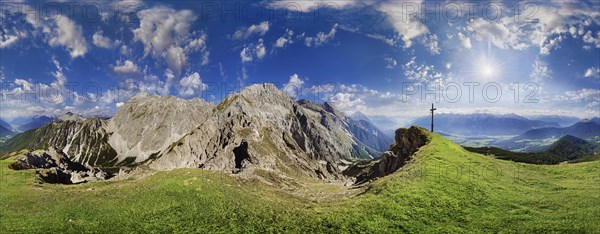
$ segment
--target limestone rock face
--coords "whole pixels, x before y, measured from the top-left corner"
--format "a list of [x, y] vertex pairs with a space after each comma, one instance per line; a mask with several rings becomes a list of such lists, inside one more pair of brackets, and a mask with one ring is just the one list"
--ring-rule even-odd
[[356, 183], [361, 184], [393, 173], [405, 165], [420, 148], [428, 143], [427, 130], [420, 127], [413, 126], [407, 129], [403, 128], [397, 129], [395, 133], [395, 139], [396, 143], [391, 146], [390, 151], [384, 152], [381, 158], [367, 163], [357, 164], [349, 167], [344, 171], [344, 175], [356, 178]]
[[41, 150], [46, 149], [51, 146], [55, 147], [66, 154], [72, 161], [91, 166], [100, 166], [115, 165], [117, 162], [116, 158], [117, 154], [114, 150], [108, 143], [109, 134], [105, 130], [106, 124], [103, 120], [96, 118], [84, 119], [86, 118], [72, 117], [66, 118], [62, 118], [36, 129], [17, 136], [5, 143], [11, 146], [9, 151], [19, 151], [24, 149], [33, 150]]
[[114, 148], [118, 155], [118, 160], [122, 161], [128, 158], [133, 158], [137, 162], [141, 162], [146, 160], [178, 139], [185, 134], [204, 122], [212, 112], [212, 104], [198, 99], [186, 100], [173, 97], [149, 96], [145, 93], [132, 98], [122, 106], [112, 119], [108, 121], [107, 131], [110, 133], [109, 144]]
[[47, 151], [37, 154], [29, 152], [17, 159], [17, 161], [8, 167], [15, 170], [35, 169], [39, 179], [45, 182], [50, 183], [75, 184], [99, 180], [104, 180], [108, 178], [109, 174], [97, 168], [86, 166], [76, 162], [72, 162], [67, 155], [55, 147], [50, 147]]
[[[341, 163], [343, 159], [352, 159], [352, 139], [341, 127], [338, 132], [332, 131], [325, 125], [321, 123], [323, 116], [313, 111], [305, 109], [288, 96], [271, 84], [263, 84], [250, 86], [239, 93], [228, 97], [215, 107], [213, 114], [201, 125], [174, 143], [160, 154], [149, 166], [154, 169], [162, 170], [183, 167], [198, 167], [211, 170], [228, 171], [250, 171], [274, 172], [292, 177], [297, 175], [326, 180], [342, 180], [341, 172], [337, 165]], [[236, 148], [241, 146], [246, 141], [248, 157], [241, 162], [242, 168], [236, 167], [236, 157], [242, 157], [234, 152]]]

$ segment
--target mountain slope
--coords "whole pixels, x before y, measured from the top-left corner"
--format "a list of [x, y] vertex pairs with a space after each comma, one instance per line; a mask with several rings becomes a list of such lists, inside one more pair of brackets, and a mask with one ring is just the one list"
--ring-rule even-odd
[[[407, 165], [394, 173], [369, 184], [365, 190], [358, 188], [345, 188], [336, 184], [316, 183], [304, 189], [320, 199], [315, 200], [299, 195], [284, 193], [264, 184], [213, 171], [194, 169], [182, 169], [160, 172], [140, 180], [123, 180], [106, 183], [90, 183], [66, 187], [43, 184], [34, 186], [35, 171], [0, 170], [0, 177], [5, 181], [0, 196], [0, 233], [25, 232], [90, 232], [113, 233], [136, 232], [246, 232], [337, 233], [363, 232], [368, 233], [434, 233], [447, 232], [466, 233], [470, 232], [483, 233], [593, 233], [600, 229], [597, 218], [600, 214], [599, 174], [600, 161], [584, 163], [547, 166], [523, 164], [500, 160], [469, 152], [436, 134], [428, 134], [429, 143], [421, 148]], [[6, 168], [12, 161], [0, 160], [0, 168]]]
[[213, 105], [209, 103], [199, 99], [186, 100], [174, 97], [150, 96], [144, 93], [134, 97], [122, 106], [112, 119], [111, 118], [108, 122], [106, 131], [110, 133], [109, 143], [116, 151], [119, 156], [119, 162], [133, 157], [137, 163], [144, 161], [165, 148], [185, 134], [191, 131], [207, 119], [212, 112]]
[[[548, 127], [559, 127], [557, 123], [554, 123], [528, 119], [524, 117], [513, 114], [503, 115], [481, 114], [469, 114], [465, 115], [461, 114], [435, 114], [435, 130], [453, 135], [470, 136], [478, 136], [485, 135], [489, 136], [508, 135], [516, 135], [532, 129]], [[426, 116], [417, 119], [412, 122], [411, 125], [417, 125], [429, 129], [431, 122], [431, 116]]]
[[[160, 154], [149, 166], [156, 169], [169, 169], [181, 167], [199, 167], [212, 170], [225, 171], [241, 171], [245, 175], [266, 173], [278, 177], [306, 177], [327, 180], [342, 180], [341, 174], [336, 165], [346, 160], [354, 159], [352, 135], [339, 125], [339, 119], [328, 113], [317, 112], [301, 106], [288, 96], [271, 84], [249, 86], [238, 94], [231, 95], [216, 106], [212, 116], [195, 130], [189, 133]], [[244, 144], [243, 155], [236, 153]]]
[[115, 166], [118, 162], [116, 159], [117, 154], [114, 150], [108, 143], [109, 134], [105, 130], [105, 122], [96, 117], [89, 119], [83, 119], [76, 121], [59, 121], [48, 124], [40, 128], [27, 131], [12, 138], [0, 146], [0, 155], [23, 150], [42, 150], [47, 149], [52, 146], [62, 150], [72, 161], [86, 165], [93, 166]]
[[83, 118], [72, 114], [59, 116], [56, 121], [35, 130], [30, 130], [0, 145], [0, 155], [23, 150], [43, 150], [52, 145], [63, 151], [72, 161], [96, 167], [109, 168], [124, 166], [138, 167], [132, 172], [146, 174], [146, 169], [157, 170], [168, 170], [180, 168], [199, 168], [237, 173], [249, 178], [270, 179], [276, 178], [276, 182], [289, 183], [294, 179], [319, 179], [329, 181], [346, 181], [340, 170], [356, 159], [378, 157], [381, 149], [388, 145], [383, 135], [364, 122], [352, 120], [327, 103], [321, 104], [295, 101], [272, 84], [250, 86], [240, 92], [229, 96], [216, 106], [198, 99], [186, 100], [173, 97], [150, 96], [143, 94], [134, 97], [121, 107], [114, 117], [108, 120]]
[[18, 118], [12, 121], [13, 125], [15, 125], [17, 130], [20, 132], [23, 132], [32, 129], [38, 128], [47, 124], [53, 121], [54, 119], [53, 117], [43, 116], [30, 116], [32, 117], [28, 117]]

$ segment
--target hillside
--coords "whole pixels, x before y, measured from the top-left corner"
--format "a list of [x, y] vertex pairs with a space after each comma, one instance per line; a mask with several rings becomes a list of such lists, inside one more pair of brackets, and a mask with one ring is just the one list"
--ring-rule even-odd
[[533, 233], [564, 232], [593, 233], [600, 229], [597, 219], [600, 215], [600, 186], [600, 161], [549, 166], [523, 164], [500, 160], [469, 152], [436, 134], [430, 134], [429, 143], [420, 150], [406, 166], [393, 174], [378, 180], [365, 187], [357, 189], [315, 181], [304, 189], [289, 193], [274, 189], [261, 183], [217, 172], [198, 169], [183, 169], [161, 172], [140, 180], [107, 181], [68, 186], [35, 183], [33, 171], [14, 171], [5, 169], [12, 160], [0, 160], [0, 170], [3, 186], [0, 196], [0, 232], [208, 232], [277, 232], [308, 233], [355, 232], [378, 233], [417, 232], [423, 233], [440, 232], [474, 232]]

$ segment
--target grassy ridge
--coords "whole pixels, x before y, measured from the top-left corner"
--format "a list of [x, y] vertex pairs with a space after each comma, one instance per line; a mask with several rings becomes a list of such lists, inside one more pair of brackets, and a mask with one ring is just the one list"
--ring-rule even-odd
[[432, 142], [418, 152], [413, 162], [394, 174], [373, 183], [367, 192], [359, 196], [324, 202], [317, 202], [287, 194], [258, 183], [242, 182], [224, 174], [194, 169], [184, 169], [161, 173], [136, 181], [99, 182], [73, 186], [36, 184], [32, 172], [6, 170], [9, 161], [0, 161], [0, 232], [168, 232], [184, 230], [202, 232], [328, 232], [332, 233], [345, 232], [393, 233], [398, 231], [419, 232], [571, 232], [600, 233], [600, 162], [596, 161], [577, 164], [543, 165], [531, 165], [499, 160], [466, 151], [459, 146], [437, 135], [431, 134]]

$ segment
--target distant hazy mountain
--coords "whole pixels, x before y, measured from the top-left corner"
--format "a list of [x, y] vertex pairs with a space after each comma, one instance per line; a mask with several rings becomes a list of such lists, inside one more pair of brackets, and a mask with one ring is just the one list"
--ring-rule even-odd
[[358, 140], [371, 147], [381, 152], [386, 151], [393, 142], [393, 138], [388, 136], [372, 123], [370, 119], [361, 112], [356, 112], [352, 114], [348, 120], [349, 124], [348, 127], [351, 132]]
[[572, 116], [549, 115], [548, 115], [540, 115], [536, 116], [529, 116], [528, 118], [532, 120], [537, 120], [546, 122], [555, 123], [559, 124], [560, 127], [565, 127], [570, 126], [576, 123], [580, 120], [580, 118]]
[[17, 131], [22, 132], [32, 129], [38, 128], [51, 122], [55, 119], [52, 117], [41, 115], [36, 115], [34, 116], [28, 116], [18, 117], [14, 119], [11, 121], [11, 125], [14, 126]]
[[559, 138], [566, 135], [570, 135], [575, 136], [581, 138], [586, 138], [600, 135], [600, 124], [591, 120], [584, 119], [568, 127], [562, 128], [551, 127], [549, 128], [541, 128], [527, 131], [524, 133], [515, 137], [511, 140], [537, 139], [555, 138]]
[[7, 129], [12, 129], [12, 126], [8, 123], [5, 121], [1, 119], [0, 120], [0, 127], [3, 127]]
[[4, 121], [5, 120], [0, 119], [0, 137], [3, 137], [8, 135], [12, 135], [13, 133], [11, 125]]
[[573, 162], [591, 160], [595, 159], [599, 153], [595, 151], [595, 145], [588, 142], [583, 139], [569, 135], [561, 137], [561, 138], [549, 146], [546, 150], [538, 152], [515, 152], [495, 147], [482, 147], [478, 148], [470, 147], [463, 147], [472, 152], [488, 155], [492, 155], [497, 158], [519, 162], [538, 164], [555, 164], [563, 162]]
[[[533, 120], [514, 114], [501, 115], [485, 114], [435, 114], [435, 132], [442, 132], [453, 135], [470, 136], [480, 136], [485, 135], [489, 136], [510, 135], [516, 135], [532, 129], [550, 127], [560, 127], [557, 123], [548, 122], [537, 120]], [[410, 125], [417, 125], [429, 129], [431, 122], [431, 116], [424, 116], [413, 121]]]
[[580, 138], [593, 140], [593, 138], [600, 137], [600, 124], [588, 119], [584, 119], [568, 127], [562, 128], [551, 127], [549, 128], [543, 128], [526, 131], [526, 132], [510, 139], [494, 143], [494, 145], [504, 149], [521, 151], [526, 152], [537, 152], [545, 150], [554, 142], [563, 137], [569, 135]]
[[5, 128], [4, 126], [0, 126], [0, 137], [3, 137], [8, 135], [12, 135], [14, 133], [9, 129]]

